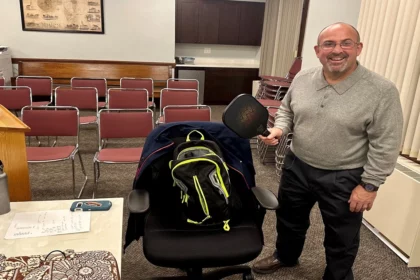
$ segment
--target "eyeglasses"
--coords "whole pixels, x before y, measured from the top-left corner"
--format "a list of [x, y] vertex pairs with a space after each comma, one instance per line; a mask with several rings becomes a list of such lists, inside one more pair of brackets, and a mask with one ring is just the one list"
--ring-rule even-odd
[[[339, 44], [342, 49], [347, 49], [345, 50], [351, 49], [359, 44], [358, 42], [355, 42], [351, 40], [346, 40], [339, 43]], [[326, 41], [319, 45], [323, 50], [328, 50], [326, 51], [332, 50], [336, 47], [337, 43], [333, 41]]]

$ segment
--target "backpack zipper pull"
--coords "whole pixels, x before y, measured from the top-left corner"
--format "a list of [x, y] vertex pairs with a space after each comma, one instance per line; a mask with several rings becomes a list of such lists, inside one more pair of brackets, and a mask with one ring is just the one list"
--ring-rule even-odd
[[223, 229], [226, 231], [230, 231], [230, 227], [228, 223], [229, 223], [230, 220], [225, 220], [227, 221], [223, 221], [224, 223]]

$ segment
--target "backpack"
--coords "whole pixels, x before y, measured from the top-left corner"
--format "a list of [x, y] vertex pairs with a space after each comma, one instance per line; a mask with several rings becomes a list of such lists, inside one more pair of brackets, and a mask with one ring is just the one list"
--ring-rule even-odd
[[[221, 225], [226, 232], [230, 230], [229, 222], [233, 215], [233, 210], [238, 207], [238, 200], [235, 196], [229, 177], [228, 168], [224, 160], [220, 147], [213, 141], [205, 140], [203, 134], [197, 130], [193, 130], [186, 136], [186, 141], [178, 145], [175, 149], [173, 155], [173, 160], [170, 161], [169, 165], [174, 183], [180, 190], [180, 195], [182, 214], [182, 219], [190, 224], [203, 226], [214, 225]], [[193, 133], [200, 135], [200, 140], [193, 140], [190, 138]]]

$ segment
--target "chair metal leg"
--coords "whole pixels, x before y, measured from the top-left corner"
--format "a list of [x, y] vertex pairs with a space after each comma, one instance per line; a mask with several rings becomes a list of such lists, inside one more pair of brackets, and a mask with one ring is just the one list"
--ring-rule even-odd
[[259, 158], [261, 155], [261, 150], [264, 144], [264, 142], [258, 138], [256, 141], [256, 144], [257, 154]]
[[99, 182], [100, 174], [101, 176], [100, 171], [100, 166], [98, 161], [97, 164], [97, 172], [98, 176], [97, 177]]
[[104, 148], [106, 148], [107, 142], [108, 139], [102, 139], [101, 142], [101, 146], [102, 150]]
[[260, 161], [264, 166], [265, 162], [265, 159], [268, 148], [268, 145], [264, 144], [262, 147], [262, 149], [260, 157]]
[[77, 198], [76, 195], [75, 184], [76, 186], [75, 181], [75, 169], [74, 156], [71, 157], [72, 165], [72, 175], [73, 191], [73, 197], [76, 198]]
[[94, 160], [93, 166], [94, 172], [94, 182], [93, 197], [91, 198], [95, 198], [95, 195], [97, 191], [98, 186], [98, 182], [100, 174], [99, 166], [99, 162], [98, 162]]
[[84, 182], [80, 190], [78, 195], [76, 195], [76, 191], [75, 172], [75, 163], [74, 159], [75, 155], [74, 154], [71, 158], [72, 162], [72, 169], [73, 187], [73, 194], [74, 198], [80, 198], [83, 193], [85, 187], [87, 183], [88, 178], [86, 173], [82, 159], [80, 154], [78, 150], [76, 153], [77, 153], [80, 161], [82, 172], [85, 177]]
[[[57, 143], [58, 139], [58, 138], [56, 135], [54, 142], [53, 141], [52, 147], [55, 147]], [[48, 137], [48, 139], [49, 139], [49, 138]], [[48, 141], [48, 143], [49, 143], [49, 142]]]
[[97, 187], [97, 176], [96, 163], [94, 160], [93, 164], [94, 176], [94, 183], [93, 194], [92, 198], [95, 198], [95, 194]]
[[82, 196], [84, 189], [87, 183], [88, 179], [84, 166], [80, 152], [79, 151], [77, 152], [81, 166], [82, 172], [85, 177], [84, 183], [83, 184], [79, 192], [78, 197], [79, 199]]

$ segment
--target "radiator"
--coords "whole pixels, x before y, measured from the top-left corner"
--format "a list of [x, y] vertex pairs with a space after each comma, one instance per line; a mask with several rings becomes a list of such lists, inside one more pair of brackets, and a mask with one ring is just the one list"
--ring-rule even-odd
[[371, 211], [365, 211], [363, 224], [387, 245], [392, 250], [411, 267], [416, 267], [420, 266], [420, 165], [417, 164], [403, 157], [399, 157], [394, 171], [387, 179], [384, 185], [381, 186]]

